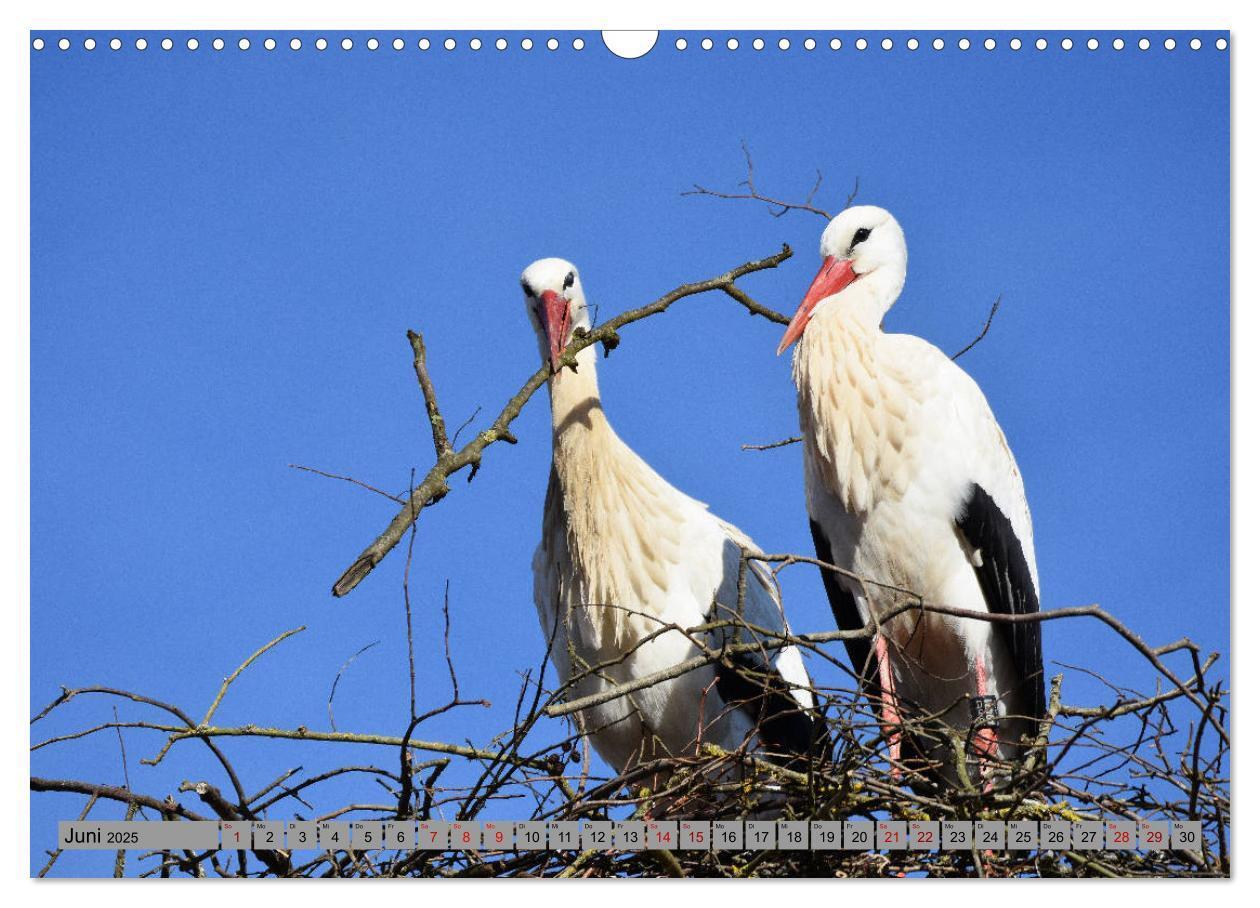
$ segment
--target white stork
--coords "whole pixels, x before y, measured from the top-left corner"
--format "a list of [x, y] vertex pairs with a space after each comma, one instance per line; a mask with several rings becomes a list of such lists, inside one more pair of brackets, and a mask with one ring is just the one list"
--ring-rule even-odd
[[[774, 579], [761, 566], [746, 561], [742, 621], [738, 618], [740, 565], [745, 552], [759, 551], [749, 538], [665, 481], [615, 434], [604, 413], [597, 382], [595, 350], [590, 346], [575, 355], [576, 366], [563, 365], [561, 356], [576, 330], [591, 325], [578, 271], [570, 262], [550, 257], [531, 264], [521, 276], [527, 311], [538, 335], [540, 354], [551, 363], [550, 391], [553, 421], [553, 459], [545, 502], [542, 539], [534, 557], [535, 602], [552, 661], [563, 684], [575, 679], [569, 699], [591, 695], [666, 670], [703, 652], [680, 630], [721, 620], [749, 626], [708, 632], [704, 643], [717, 650], [724, 642], [765, 641], [749, 627], [785, 634], [787, 625]], [[700, 742], [787, 758], [807, 752], [814, 738], [810, 682], [796, 646], [742, 654], [727, 665], [711, 664], [583, 710], [581, 726], [597, 751], [616, 772], [662, 756], [693, 753]]]
[[[919, 596], [925, 603], [1004, 615], [1021, 615], [1038, 611], [1039, 591], [1030, 515], [1019, 470], [1002, 431], [978, 385], [942, 351], [917, 336], [884, 333], [880, 323], [902, 290], [908, 261], [904, 237], [897, 220], [879, 207], [850, 207], [830, 222], [821, 237], [822, 266], [786, 329], [778, 353], [800, 340], [793, 364], [804, 450], [807, 509], [819, 559], [875, 582], [863, 585], [824, 569], [823, 580], [839, 628], [856, 629]], [[937, 714], [969, 743], [968, 777], [981, 779], [987, 790], [1004, 776], [997, 763], [1019, 758], [1019, 739], [1045, 711], [1039, 622], [999, 623], [910, 610], [883, 623], [874, 640], [846, 641], [853, 667], [879, 705], [893, 762], [900, 760], [902, 716]], [[944, 735], [907, 742], [930, 769], [928, 775], [958, 786], [962, 778]]]

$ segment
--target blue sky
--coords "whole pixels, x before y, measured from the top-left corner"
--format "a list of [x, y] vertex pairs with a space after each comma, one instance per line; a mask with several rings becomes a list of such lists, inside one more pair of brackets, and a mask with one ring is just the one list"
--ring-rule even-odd
[[[582, 52], [534, 50], [418, 51], [409, 32], [405, 52], [328, 49], [287, 50], [287, 31], [278, 50], [211, 50], [208, 32], [195, 52], [132, 45], [31, 53], [32, 711], [66, 685], [101, 683], [139, 690], [202, 714], [224, 676], [263, 642], [298, 624], [309, 628], [246, 672], [219, 710], [219, 722], [326, 728], [328, 687], [344, 660], [375, 640], [338, 684], [338, 727], [401, 734], [408, 704], [399, 553], [343, 601], [330, 598], [329, 585], [393, 514], [392, 502], [286, 466], [306, 464], [400, 491], [432, 458], [404, 331], [422, 330], [447, 421], [482, 426], [538, 365], [516, 278], [529, 261], [552, 254], [574, 260], [602, 317], [791, 243], [797, 256], [742, 285], [761, 302], [790, 313], [816, 270], [821, 219], [800, 213], [774, 220], [757, 204], [679, 196], [695, 182], [732, 191], [744, 170], [739, 141], [748, 141], [764, 191], [799, 198], [823, 170], [819, 204], [837, 209], [858, 176], [861, 201], [890, 208], [906, 229], [909, 280], [885, 327], [922, 336], [952, 353], [974, 337], [998, 293], [1005, 300], [989, 336], [961, 362], [983, 387], [1020, 461], [1032, 509], [1045, 608], [1099, 602], [1155, 644], [1189, 635], [1211, 650], [1229, 647], [1229, 54], [1205, 49], [1125, 48], [1046, 50], [981, 47], [907, 50], [826, 49], [754, 52], [745, 33], [739, 51], [675, 51], [671, 32], [641, 61], [617, 61], [591, 33]], [[796, 433], [789, 358], [772, 355], [782, 330], [715, 296], [684, 300], [666, 315], [629, 327], [599, 377], [615, 428], [663, 475], [772, 550], [810, 552], [798, 449], [744, 453], [739, 445]], [[529, 576], [550, 456], [547, 400], [540, 394], [516, 424], [520, 445], [492, 448], [477, 479], [422, 516], [412, 576], [422, 703], [446, 698], [439, 604], [450, 579], [454, 654], [464, 694], [490, 698], [492, 708], [444, 715], [425, 736], [479, 742], [510, 725], [519, 677], [542, 653]], [[1046, 629], [1046, 658], [1091, 666], [1145, 690], [1154, 685], [1150, 667], [1095, 623], [1057, 622]], [[287, 768], [336, 766], [347, 754], [329, 746], [230, 741], [229, 751], [257, 789]], [[101, 736], [35, 754], [34, 773], [122, 782], [116, 738]], [[159, 745], [136, 731], [127, 736], [132, 784], [160, 793], [213, 771], [187, 743], [157, 769], [135, 764]], [[785, 574], [787, 613], [798, 630], [833, 627], [816, 572]], [[39, 868], [58, 819], [78, 815], [82, 799], [45, 795], [33, 799], [31, 868]], [[34, 727], [37, 738], [110, 719], [109, 703], [85, 701]], [[63, 859], [65, 871], [108, 873], [111, 857]], [[1106, 694], [1073, 677], [1067, 699], [1095, 703]], [[392, 751], [360, 755], [390, 765]]]

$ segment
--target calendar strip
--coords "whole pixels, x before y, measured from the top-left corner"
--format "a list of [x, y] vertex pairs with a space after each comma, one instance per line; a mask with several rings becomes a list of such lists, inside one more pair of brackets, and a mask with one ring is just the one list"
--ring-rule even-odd
[[60, 821], [57, 846], [65, 850], [277, 850], [588, 851], [692, 850], [713, 851], [811, 850], [816, 851], [1085, 851], [1198, 851], [1203, 844], [1200, 820], [1109, 819], [1097, 821], [848, 820], [840, 821], [772, 820], [520, 821], [204, 821]]

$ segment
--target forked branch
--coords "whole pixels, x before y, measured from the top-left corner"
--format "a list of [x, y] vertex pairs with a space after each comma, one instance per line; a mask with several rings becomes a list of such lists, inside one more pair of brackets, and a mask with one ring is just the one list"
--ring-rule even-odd
[[[441, 500], [450, 491], [449, 478], [461, 470], [470, 469], [470, 480], [479, 468], [484, 449], [497, 442], [516, 443], [509, 428], [527, 402], [546, 382], [550, 375], [550, 365], [543, 364], [507, 402], [493, 422], [456, 452], [446, 440], [445, 425], [425, 362], [423, 340], [419, 334], [410, 331], [417, 376], [420, 383], [433, 433], [436, 461], [422, 481], [412, 489], [410, 497], [386, 527], [363, 551], [335, 583], [332, 590], [334, 596], [344, 596], [356, 587], [398, 543], [425, 508]], [[753, 314], [786, 324], [786, 317], [757, 303], [734, 285], [738, 279], [755, 272], [775, 268], [793, 254], [786, 244], [780, 252], [759, 260], [747, 262], [713, 278], [679, 286], [649, 304], [620, 314], [572, 340], [562, 353], [561, 365], [576, 368], [575, 354], [599, 342], [609, 350], [619, 342], [618, 330], [625, 326], [665, 311], [680, 299], [720, 289]]]
[[[833, 216], [830, 212], [814, 204], [814, 199], [822, 185], [823, 175], [821, 170], [816, 170], [815, 181], [803, 201], [795, 202], [765, 195], [756, 187], [754, 162], [746, 141], [740, 140], [746, 166], [746, 177], [737, 185], [747, 191], [739, 192], [725, 192], [694, 184], [692, 189], [682, 192], [683, 196], [701, 195], [722, 199], [751, 200], [765, 203], [771, 216], [779, 218], [791, 211], [801, 211], [813, 214], [830, 221]], [[860, 180], [855, 178], [853, 190], [849, 194], [840, 210], [844, 210], [851, 206], [859, 191]]]

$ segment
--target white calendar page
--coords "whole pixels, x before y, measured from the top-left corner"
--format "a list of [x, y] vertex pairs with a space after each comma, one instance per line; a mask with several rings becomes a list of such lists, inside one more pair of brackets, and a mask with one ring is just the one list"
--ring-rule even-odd
[[46, 21], [23, 33], [29, 83], [30, 491], [30, 878], [384, 876], [406, 878], [1228, 877], [1231, 873], [1230, 642], [1230, 74], [1235, 39], [1229, 28], [1081, 22], [1043, 30], [929, 20], [838, 29], [833, 17], [731, 28], [713, 19], [631, 34], [518, 21], [454, 28], [410, 18], [329, 24]]

